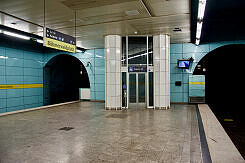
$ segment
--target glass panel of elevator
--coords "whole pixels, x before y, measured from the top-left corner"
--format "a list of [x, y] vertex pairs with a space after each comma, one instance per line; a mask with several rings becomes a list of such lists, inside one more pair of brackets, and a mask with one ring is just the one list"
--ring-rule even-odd
[[153, 77], [154, 73], [153, 64], [153, 36], [126, 36], [122, 38], [122, 50], [121, 61], [122, 83], [122, 108], [126, 108], [131, 109], [136, 108], [140, 109], [149, 108], [153, 108], [154, 104], [153, 95], [154, 95], [153, 86]]

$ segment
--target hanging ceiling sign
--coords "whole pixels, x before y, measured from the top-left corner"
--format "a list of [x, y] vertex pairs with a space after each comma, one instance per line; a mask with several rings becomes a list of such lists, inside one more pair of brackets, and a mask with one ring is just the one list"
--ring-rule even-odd
[[45, 28], [44, 33], [44, 41], [43, 45], [47, 47], [56, 49], [69, 52], [76, 53], [76, 41], [75, 37], [70, 36], [59, 32], [51, 29], [49, 28]]

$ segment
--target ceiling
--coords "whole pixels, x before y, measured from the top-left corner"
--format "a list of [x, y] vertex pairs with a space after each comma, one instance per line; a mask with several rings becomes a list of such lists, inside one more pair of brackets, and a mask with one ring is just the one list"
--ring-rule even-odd
[[[91, 48], [104, 48], [104, 36], [109, 34], [130, 35], [134, 35], [137, 31], [137, 35], [156, 34], [162, 33], [171, 35], [171, 43], [190, 42], [191, 38], [190, 24], [190, 0], [20, 0], [1, 0], [0, 11], [0, 23], [3, 25], [42, 36], [43, 34], [43, 25], [56, 30], [77, 37], [77, 46], [90, 49]], [[179, 28], [182, 30], [178, 32], [172, 31], [175, 28]]]
[[[245, 0], [207, 0], [205, 13], [203, 23], [202, 33], [200, 41], [202, 43], [209, 42], [226, 41], [241, 40], [245, 40], [245, 20], [244, 16], [245, 6]], [[196, 22], [198, 4], [198, 0], [192, 0], [191, 3], [191, 14], [192, 12], [191, 21], [191, 38], [192, 42], [195, 42], [196, 28], [197, 20]]]

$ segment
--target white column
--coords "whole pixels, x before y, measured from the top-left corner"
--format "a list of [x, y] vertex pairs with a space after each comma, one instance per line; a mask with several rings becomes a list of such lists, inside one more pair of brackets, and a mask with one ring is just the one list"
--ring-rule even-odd
[[169, 109], [170, 107], [170, 36], [161, 34], [159, 35], [153, 36], [153, 43], [154, 69], [154, 108], [157, 109]]
[[109, 36], [105, 36], [105, 109], [110, 110], [114, 110], [121, 109], [121, 98], [122, 100], [121, 91], [121, 70], [120, 72], [121, 64], [121, 36], [117, 35], [107, 35]]

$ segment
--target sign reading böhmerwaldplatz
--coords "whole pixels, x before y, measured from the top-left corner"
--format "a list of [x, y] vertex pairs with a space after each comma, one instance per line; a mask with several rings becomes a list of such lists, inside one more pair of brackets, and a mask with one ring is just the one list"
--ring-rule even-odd
[[76, 39], [73, 37], [56, 31], [48, 28], [45, 28], [44, 37], [44, 42], [43, 44], [44, 46], [56, 49], [69, 52], [76, 53]]

